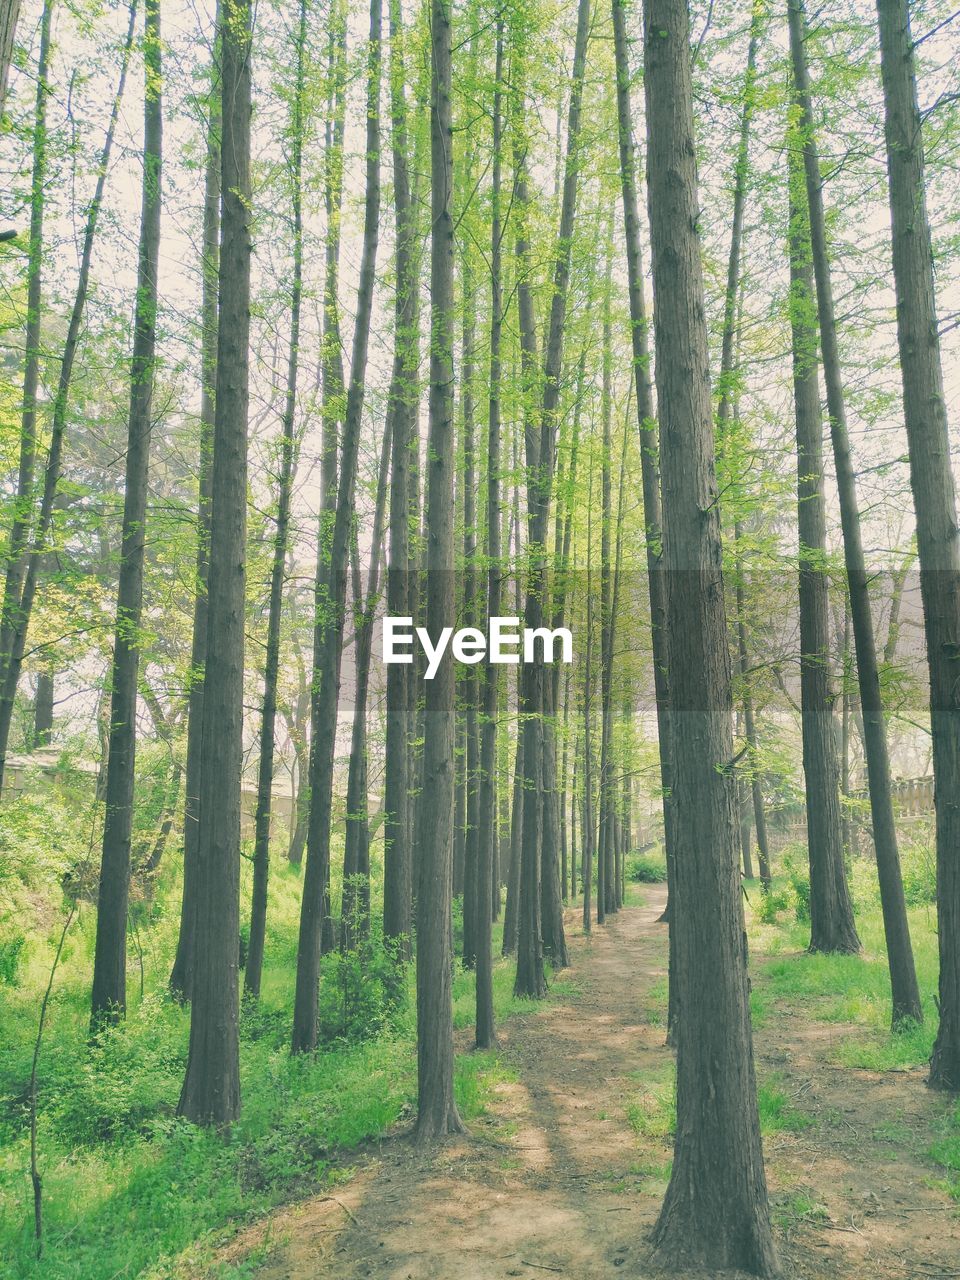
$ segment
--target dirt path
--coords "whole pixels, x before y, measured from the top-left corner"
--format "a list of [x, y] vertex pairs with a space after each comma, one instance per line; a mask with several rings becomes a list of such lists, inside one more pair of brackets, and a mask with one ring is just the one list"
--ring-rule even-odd
[[[665, 977], [666, 930], [656, 923], [664, 895], [657, 887], [646, 892], [646, 906], [624, 910], [590, 938], [572, 937], [572, 968], [554, 1000], [534, 1014], [510, 1019], [501, 1040], [512, 1081], [497, 1085], [487, 1113], [469, 1135], [425, 1156], [401, 1138], [384, 1140], [355, 1177], [335, 1194], [287, 1208], [241, 1236], [228, 1251], [232, 1258], [263, 1257], [257, 1280], [488, 1280], [556, 1274], [579, 1280], [619, 1276], [646, 1277], [646, 1238], [658, 1211], [669, 1172], [671, 1141], [657, 1121], [657, 1103], [671, 1074], [661, 1026], [653, 1024], [651, 989]], [[826, 1069], [818, 1059], [817, 1026], [797, 1026], [787, 1010], [756, 1036], [760, 1077], [772, 1072], [816, 1123], [799, 1133], [776, 1132], [765, 1143], [779, 1243], [787, 1275], [798, 1280], [960, 1276], [960, 1227], [954, 1202], [928, 1184], [935, 1171], [911, 1136], [927, 1132], [936, 1101], [911, 1077]]]

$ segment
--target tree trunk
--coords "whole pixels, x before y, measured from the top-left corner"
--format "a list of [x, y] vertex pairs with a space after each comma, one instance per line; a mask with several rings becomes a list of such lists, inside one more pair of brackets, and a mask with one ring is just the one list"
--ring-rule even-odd
[[250, 131], [251, 103], [251, 12], [245, 0], [222, 0], [219, 35], [223, 101], [221, 144], [222, 193], [218, 344], [214, 434], [206, 660], [204, 691], [198, 850], [199, 872], [188, 1063], [178, 1113], [195, 1122], [227, 1125], [240, 1114], [238, 969], [240, 826], [245, 605], [245, 567], [251, 234]]
[[[455, 676], [449, 649], [434, 678], [426, 684], [424, 755], [424, 807], [421, 824], [417, 936], [418, 1110], [415, 1135], [421, 1145], [463, 1129], [452, 1091], [454, 1066], [451, 956], [452, 836], [454, 776]], [[455, 625], [453, 493], [455, 458], [453, 411], [454, 230], [452, 214], [453, 160], [451, 105], [452, 58], [450, 9], [444, 0], [431, 0], [431, 322], [427, 523], [427, 628], [435, 641], [444, 627]]]
[[292, 233], [292, 277], [290, 311], [290, 338], [284, 408], [281, 423], [280, 456], [277, 510], [270, 581], [255, 825], [250, 933], [244, 976], [244, 994], [256, 1000], [260, 994], [267, 919], [271, 816], [282, 611], [296, 447], [295, 438], [303, 265], [302, 167], [305, 39], [307, 34], [307, 0], [300, 0], [298, 31], [295, 40], [296, 77], [289, 125]]
[[207, 639], [209, 550], [211, 509], [211, 492], [218, 335], [219, 253], [221, 183], [219, 141], [221, 126], [220, 60], [216, 48], [211, 64], [207, 129], [201, 266], [202, 284], [201, 321], [201, 389], [198, 488], [196, 583], [188, 692], [183, 845], [183, 880], [177, 949], [169, 983], [172, 996], [183, 1001], [190, 998], [199, 878], [198, 845], [204, 678]]
[[352, 356], [340, 458], [340, 473], [327, 574], [320, 573], [325, 554], [323, 544], [318, 549], [317, 618], [314, 630], [314, 667], [311, 715], [310, 790], [311, 803], [299, 933], [292, 1052], [311, 1052], [317, 1044], [319, 967], [324, 920], [329, 918], [329, 870], [333, 782], [344, 614], [358, 454], [374, 287], [380, 202], [380, 142], [379, 115], [381, 56], [381, 0], [371, 0], [366, 123], [366, 185], [363, 243]]
[[[411, 564], [409, 528], [410, 465], [418, 398], [417, 370], [419, 350], [419, 294], [416, 211], [411, 198], [407, 159], [407, 140], [401, 0], [390, 0], [391, 67], [390, 76], [394, 194], [396, 221], [396, 272], [398, 284], [395, 308], [395, 353], [389, 403], [393, 426], [389, 523], [390, 542], [387, 584], [387, 609], [393, 617], [411, 616]], [[409, 696], [412, 668], [393, 663], [387, 669], [387, 695], [384, 796], [384, 938], [397, 943], [404, 958], [411, 956], [412, 856], [409, 836], [411, 775]]]
[[723, 595], [719, 517], [714, 467], [708, 343], [697, 219], [699, 215], [692, 105], [689, 17], [685, 0], [646, 0], [644, 8], [645, 86], [647, 105], [648, 171], [663, 488], [664, 566], [670, 577], [668, 623], [676, 851], [672, 889], [680, 1015], [677, 1030], [677, 1126], [672, 1176], [654, 1233], [655, 1260], [670, 1269], [740, 1269], [765, 1277], [779, 1271], [772, 1238], [760, 1138], [749, 1009], [745, 936], [740, 885], [731, 724], [731, 674]]
[[[800, 0], [789, 0], [790, 42], [800, 129], [822, 358], [840, 503], [845, 563], [850, 599], [864, 729], [872, 821], [892, 989], [894, 1022], [921, 1015], [901, 877], [890, 781], [890, 766], [865, 558], [862, 545], [856, 485], [847, 431], [840, 359], [838, 352], [819, 160], [813, 129], [813, 118], [805, 49], [804, 15]], [[845, 874], [838, 880], [831, 920], [834, 924], [823, 937], [814, 934], [813, 888], [811, 884], [812, 949], [859, 950], [859, 944], [846, 891]]]
[[844, 865], [842, 814], [838, 786], [840, 780], [829, 659], [828, 578], [825, 569], [827, 551], [821, 407], [817, 361], [817, 343], [814, 286], [802, 187], [803, 179], [798, 157], [793, 163], [789, 232], [791, 283], [791, 320], [797, 452], [801, 706], [803, 753], [811, 891], [811, 911], [819, 920], [835, 900], [836, 868]]
[[899, 345], [912, 487], [917, 520], [917, 540], [930, 682], [937, 848], [940, 1025], [931, 1060], [929, 1084], [954, 1091], [960, 1090], [960, 774], [960, 550], [954, 482], [952, 475], [940, 355], [929, 224], [926, 211], [921, 122], [917, 101], [914, 52], [906, 0], [878, 0], [881, 54]]
[[[490, 352], [488, 407], [486, 532], [484, 550], [487, 566], [487, 617], [500, 616], [502, 593], [501, 532], [501, 347], [503, 320], [501, 183], [502, 145], [503, 16], [498, 11], [496, 33], [496, 57], [494, 73], [490, 275], [491, 287]], [[498, 839], [496, 782], [499, 693], [499, 666], [488, 662], [482, 672], [478, 815], [479, 819], [475, 939], [476, 957], [476, 1003], [475, 1044], [478, 1049], [488, 1049], [496, 1043], [493, 996], [491, 927], [493, 911], [495, 844]]]
[[[539, 443], [535, 459], [528, 454], [529, 551], [531, 558], [523, 626], [533, 631], [543, 625], [546, 590], [546, 544], [553, 474], [565, 322], [579, 175], [581, 109], [590, 16], [590, 0], [579, 0], [567, 129], [567, 146], [559, 228], [543, 374]], [[541, 883], [545, 867], [550, 918], [548, 931], [556, 964], [567, 964], [560, 895], [556, 879], [557, 848], [544, 844], [543, 803], [555, 786], [555, 753], [544, 740], [548, 699], [543, 661], [523, 664], [521, 709], [527, 718], [524, 724], [524, 809], [520, 885], [518, 958], [515, 994], [540, 999], [546, 991], [543, 957]], [[554, 775], [545, 778], [544, 769], [551, 766]]]
[[48, 672], [40, 672], [37, 677], [34, 705], [33, 749], [37, 750], [50, 745], [52, 738], [55, 699], [54, 676]]
[[91, 1031], [96, 1031], [104, 1022], [126, 1015], [126, 942], [135, 774], [137, 689], [140, 658], [145, 537], [155, 360], [160, 234], [162, 146], [161, 49], [159, 0], [144, 0], [144, 137], [141, 218], [124, 489], [125, 493], [111, 686], [110, 734], [91, 1002]]
[[380, 454], [366, 594], [364, 602], [358, 552], [354, 578], [355, 638], [355, 697], [347, 791], [344, 866], [341, 913], [341, 945], [348, 950], [356, 948], [369, 934], [370, 882], [370, 833], [368, 809], [367, 709], [374, 620], [379, 598], [380, 569], [387, 484], [393, 428], [389, 419], [385, 422]]

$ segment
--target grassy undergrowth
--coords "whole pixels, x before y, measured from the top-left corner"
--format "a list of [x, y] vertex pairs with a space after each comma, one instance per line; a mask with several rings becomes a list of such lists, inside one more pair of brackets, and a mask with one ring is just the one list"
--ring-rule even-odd
[[[348, 1175], [351, 1149], [414, 1115], [416, 1084], [415, 1005], [412, 966], [397, 985], [384, 980], [382, 948], [362, 963], [328, 957], [322, 982], [321, 1023], [325, 1043], [317, 1055], [290, 1058], [289, 1042], [300, 886], [299, 872], [281, 863], [272, 874], [268, 947], [260, 1005], [243, 1011], [241, 1030], [242, 1116], [227, 1137], [193, 1127], [175, 1116], [186, 1060], [190, 1014], [164, 995], [176, 928], [175, 886], [159, 885], [154, 900], [141, 908], [139, 936], [143, 946], [144, 994], [140, 996], [138, 958], [133, 947], [127, 1022], [91, 1046], [87, 1039], [94, 917], [88, 906], [70, 933], [50, 1008], [39, 1073], [39, 1144], [44, 1206], [44, 1254], [35, 1259], [27, 1123], [29, 1073], [39, 1002], [61, 916], [45, 902], [35, 928], [18, 947], [10, 979], [0, 989], [0, 1275], [48, 1280], [117, 1280], [121, 1277], [170, 1277], [182, 1274], [177, 1261], [189, 1247], [190, 1270], [204, 1266], [218, 1240], [242, 1222]], [[456, 1097], [465, 1120], [478, 1117], [504, 1069], [494, 1054], [462, 1053], [456, 1063]], [[494, 1001], [498, 1022], [525, 1004], [512, 998], [513, 965], [498, 961], [494, 970]], [[461, 1030], [473, 1022], [474, 977], [457, 966], [454, 978], [454, 1019]]]

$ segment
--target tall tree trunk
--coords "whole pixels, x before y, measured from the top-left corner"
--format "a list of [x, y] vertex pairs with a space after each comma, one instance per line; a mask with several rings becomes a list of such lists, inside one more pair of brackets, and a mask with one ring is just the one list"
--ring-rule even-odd
[[135, 776], [137, 687], [140, 658], [145, 536], [155, 359], [160, 235], [162, 148], [161, 45], [159, 0], [144, 0], [144, 133], [141, 217], [124, 488], [125, 493], [111, 686], [110, 732], [91, 1004], [91, 1030], [96, 1031], [105, 1021], [126, 1015], [126, 939]]
[[366, 185], [363, 243], [352, 356], [341, 452], [340, 472], [327, 573], [321, 576], [319, 568], [324, 558], [324, 546], [318, 549], [317, 615], [314, 630], [314, 665], [311, 716], [310, 791], [311, 802], [298, 948], [292, 1048], [295, 1053], [313, 1051], [317, 1042], [319, 965], [324, 918], [329, 918], [329, 872], [332, 800], [340, 671], [350, 541], [374, 287], [380, 202], [381, 0], [371, 0], [366, 123]]
[[593, 860], [595, 848], [595, 824], [593, 806], [593, 708], [592, 704], [593, 684], [593, 646], [594, 642], [593, 597], [592, 521], [594, 484], [593, 461], [591, 456], [590, 465], [587, 512], [585, 589], [586, 595], [586, 628], [583, 705], [584, 727], [582, 877], [583, 893], [582, 924], [584, 933], [589, 935], [591, 931]]
[[218, 346], [213, 459], [208, 608], [198, 845], [199, 876], [188, 1062], [178, 1112], [194, 1122], [228, 1124], [240, 1114], [238, 974], [240, 822], [245, 611], [245, 567], [251, 234], [250, 129], [251, 107], [251, 13], [246, 0], [221, 0], [220, 53], [223, 99], [221, 146], [222, 184]]
[[[464, 253], [461, 268], [463, 319], [461, 386], [462, 395], [464, 563], [463, 580], [464, 595], [463, 618], [465, 626], [475, 628], [477, 623], [477, 578], [476, 451], [473, 379], [475, 364], [475, 297], [469, 253]], [[474, 967], [476, 955], [475, 931], [478, 889], [479, 833], [479, 773], [480, 731], [478, 709], [481, 694], [477, 666], [468, 665], [461, 677], [464, 700], [464, 738], [463, 781], [465, 796], [463, 903], [463, 962], [466, 967]], [[468, 165], [466, 176], [469, 182], [471, 175]], [[475, 61], [475, 53], [471, 51], [471, 61]]]
[[673, 885], [680, 1015], [677, 1030], [677, 1126], [672, 1176], [654, 1233], [655, 1258], [670, 1268], [741, 1269], [764, 1277], [779, 1271], [773, 1245], [760, 1138], [749, 1009], [745, 935], [740, 885], [731, 724], [731, 674], [723, 595], [719, 517], [714, 466], [708, 342], [697, 222], [699, 209], [693, 124], [689, 16], [685, 0], [644, 0], [644, 32], [649, 192], [663, 489], [664, 565], [669, 576], [668, 621], [676, 849]]
[[[504, 306], [502, 276], [502, 250], [503, 228], [501, 210], [503, 37], [504, 23], [502, 13], [497, 14], [493, 107], [490, 282], [491, 288], [490, 349], [488, 408], [486, 530], [484, 551], [487, 565], [487, 618], [500, 616], [502, 595], [501, 530], [501, 348]], [[491, 935], [493, 908], [495, 847], [498, 838], [496, 782], [499, 693], [499, 666], [488, 662], [482, 671], [478, 814], [479, 818], [475, 939], [476, 959], [476, 1000], [475, 1045], [480, 1050], [495, 1045]]]
[[88, 291], [91, 262], [113, 144], [128, 71], [136, 19], [136, 0], [131, 0], [128, 28], [121, 54], [120, 73], [105, 137], [98, 161], [96, 187], [87, 211], [76, 292], [65, 339], [51, 415], [51, 429], [40, 505], [34, 522], [32, 539], [22, 572], [14, 575], [14, 591], [3, 600], [0, 642], [0, 792], [2, 787], [16, 695], [39, 573], [43, 563], [60, 481], [73, 367], [80, 341]]
[[[387, 584], [387, 608], [391, 617], [411, 616], [411, 564], [409, 526], [410, 463], [416, 425], [419, 304], [418, 262], [416, 249], [417, 219], [411, 196], [408, 168], [402, 14], [400, 0], [390, 0], [391, 67], [390, 78], [396, 246], [395, 353], [389, 403], [393, 426], [389, 522], [390, 545]], [[403, 957], [410, 958], [412, 924], [412, 855], [409, 836], [412, 782], [409, 705], [410, 667], [393, 663], [387, 669], [387, 695], [384, 798], [384, 937], [399, 944]]]
[[374, 622], [379, 597], [380, 571], [387, 484], [393, 428], [388, 414], [381, 444], [366, 593], [364, 600], [358, 552], [354, 541], [356, 561], [354, 605], [356, 619], [355, 638], [355, 696], [347, 790], [344, 865], [341, 913], [341, 945], [348, 950], [356, 947], [369, 933], [370, 883], [370, 828], [368, 810], [367, 709]]
[[[454, 777], [455, 675], [449, 649], [434, 678], [426, 683], [424, 759], [423, 769], [425, 804], [421, 822], [417, 922], [418, 1115], [415, 1134], [421, 1144], [463, 1130], [453, 1093], [453, 1041], [451, 953], [452, 835]], [[455, 625], [453, 495], [455, 458], [453, 410], [454, 232], [452, 213], [453, 169], [451, 15], [448, 0], [431, 0], [431, 322], [427, 526], [427, 628], [435, 641], [444, 627]]]
[[[543, 373], [539, 442], [535, 461], [528, 456], [529, 549], [531, 558], [524, 616], [524, 626], [532, 631], [543, 626], [546, 589], [546, 548], [553, 474], [566, 310], [579, 177], [581, 109], [590, 21], [590, 0], [579, 0], [567, 128], [567, 143], [560, 218]], [[541, 998], [546, 992], [541, 931], [549, 938], [551, 954], [558, 967], [567, 963], [555, 843], [548, 847], [543, 838], [543, 803], [555, 786], [555, 752], [544, 742], [549, 702], [543, 661], [522, 666], [522, 710], [524, 714], [524, 808], [519, 911], [518, 962], [515, 989], [517, 995]], [[542, 905], [548, 905], [549, 921], [543, 926]], [[544, 769], [552, 766], [554, 776], [545, 778]]]
[[612, 858], [612, 719], [613, 613], [611, 551], [612, 501], [611, 466], [612, 436], [612, 328], [611, 307], [613, 247], [612, 217], [607, 232], [607, 260], [602, 329], [602, 372], [601, 417], [602, 424], [601, 487], [600, 605], [601, 611], [600, 672], [601, 730], [598, 859], [597, 864], [597, 923], [602, 924], [613, 907]]
[[[754, 710], [746, 616], [745, 571], [737, 551], [735, 601], [738, 665], [741, 687], [745, 737], [749, 764], [749, 785], [752, 802], [761, 883], [764, 891], [769, 891], [771, 883], [771, 870], [761, 772], [759, 758], [759, 745]], [[743, 540], [743, 526], [736, 520], [734, 528], [735, 547]]]
[[794, 158], [791, 178], [789, 244], [791, 279], [791, 320], [797, 452], [801, 706], [803, 753], [812, 906], [815, 899], [818, 919], [833, 903], [835, 869], [844, 865], [842, 813], [838, 785], [840, 781], [829, 658], [828, 580], [825, 568], [827, 551], [821, 407], [817, 360], [816, 314], [813, 275], [799, 157]]
[[[859, 509], [847, 428], [826, 235], [821, 173], [815, 138], [805, 48], [804, 14], [800, 0], [789, 0], [790, 45], [800, 129], [822, 358], [840, 502], [846, 572], [850, 596], [868, 773], [872, 823], [892, 989], [894, 1022], [921, 1014], [900, 869], [890, 781], [890, 766], [867, 572], [861, 538]], [[838, 876], [835, 898], [825, 937], [816, 932], [811, 884], [812, 949], [859, 950], [845, 879]]]
[[[671, 757], [666, 620], [666, 582], [662, 567], [662, 533], [658, 429], [655, 415], [644, 291], [644, 282], [630, 92], [631, 75], [625, 16], [625, 0], [612, 0], [617, 86], [618, 132], [621, 181], [628, 274], [628, 283], [635, 396], [639, 430], [648, 591], [664, 828], [664, 844], [668, 878], [668, 904], [662, 918], [669, 919], [669, 888], [674, 852]], [[670, 984], [672, 1009], [675, 998], [675, 984]]]
[[211, 494], [215, 401], [217, 371], [221, 177], [220, 164], [221, 102], [219, 55], [216, 47], [211, 63], [207, 128], [201, 265], [202, 287], [201, 316], [201, 388], [198, 489], [196, 583], [188, 692], [183, 839], [183, 876], [180, 923], [176, 953], [169, 983], [172, 995], [179, 1000], [189, 999], [192, 981], [199, 875], [198, 852], [204, 677], [206, 660]]
[[271, 815], [283, 592], [288, 542], [296, 447], [295, 439], [303, 267], [302, 174], [305, 39], [307, 35], [307, 0], [300, 0], [299, 20], [295, 43], [296, 74], [289, 131], [292, 229], [292, 276], [290, 310], [290, 337], [284, 407], [281, 423], [278, 499], [270, 582], [255, 823], [250, 934], [244, 976], [244, 994], [256, 1000], [260, 995], [267, 917]]
[[960, 670], [960, 549], [954, 481], [952, 475], [940, 355], [929, 224], [926, 211], [921, 120], [917, 102], [915, 59], [906, 0], [878, 0], [887, 156], [891, 206], [893, 265], [897, 296], [897, 322], [911, 478], [917, 522], [917, 538], [930, 684], [937, 837], [937, 857], [940, 1023], [931, 1061], [929, 1083], [936, 1087], [960, 1091]]

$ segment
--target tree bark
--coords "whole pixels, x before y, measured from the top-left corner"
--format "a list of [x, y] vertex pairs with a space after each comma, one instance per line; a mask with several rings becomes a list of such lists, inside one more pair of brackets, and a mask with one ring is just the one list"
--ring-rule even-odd
[[222, 0], [219, 36], [223, 100], [221, 143], [222, 191], [218, 345], [213, 458], [207, 637], [204, 691], [198, 849], [199, 871], [189, 1053], [178, 1113], [197, 1123], [229, 1124], [240, 1114], [238, 973], [240, 821], [245, 614], [245, 568], [251, 233], [250, 130], [251, 108], [251, 13], [246, 0]]
[[20, 0], [0, 0], [0, 115], [2, 115], [6, 99], [9, 68], [12, 60], [16, 31], [20, 9]]
[[[822, 358], [839, 495], [845, 556], [864, 730], [872, 821], [891, 980], [895, 1023], [920, 1012], [900, 868], [890, 782], [890, 767], [866, 564], [862, 544], [855, 476], [849, 445], [826, 234], [820, 167], [813, 127], [812, 108], [805, 49], [805, 22], [801, 0], [789, 0], [790, 47], [800, 131]], [[836, 890], [826, 933], [818, 929], [814, 911], [814, 888], [811, 884], [812, 950], [860, 950], [843, 875], [841, 883], [838, 869]]]
[[105, 807], [91, 1001], [91, 1031], [126, 1014], [126, 940], [135, 777], [137, 688], [140, 659], [145, 540], [155, 360], [161, 213], [162, 127], [162, 68], [159, 0], [144, 0], [144, 133], [141, 217], [124, 488], [125, 493], [111, 686], [111, 705]]
[[317, 1045], [319, 966], [324, 919], [329, 917], [329, 871], [334, 759], [347, 574], [375, 275], [380, 201], [380, 143], [379, 110], [381, 71], [381, 0], [371, 0], [366, 123], [366, 184], [363, 243], [352, 356], [340, 458], [340, 471], [327, 574], [319, 573], [324, 556], [323, 544], [318, 550], [317, 614], [314, 630], [314, 666], [311, 717], [310, 788], [311, 801], [298, 948], [292, 1052], [311, 1052]]
[[[407, 123], [404, 90], [403, 30], [400, 0], [390, 0], [391, 67], [390, 79], [396, 246], [395, 353], [389, 403], [393, 426], [389, 520], [388, 613], [395, 617], [412, 616], [409, 520], [410, 464], [418, 398], [417, 369], [419, 350], [419, 285], [416, 247], [417, 219], [411, 196], [407, 160]], [[412, 928], [412, 854], [410, 842], [411, 729], [408, 705], [411, 667], [392, 663], [387, 670], [387, 696], [384, 801], [384, 937], [398, 944], [402, 956], [409, 959]]]
[[[455, 681], [452, 658], [448, 650], [434, 678], [426, 684], [423, 779], [425, 803], [421, 821], [417, 919], [418, 1114], [414, 1136], [420, 1145], [463, 1129], [453, 1093], [453, 1043], [451, 945], [452, 852], [454, 783]], [[455, 624], [453, 497], [453, 473], [455, 468], [453, 337], [454, 308], [453, 139], [451, 112], [452, 57], [450, 0], [431, 0], [431, 327], [427, 517], [427, 629], [435, 640], [443, 628]]]
[[221, 103], [219, 56], [216, 47], [211, 63], [207, 128], [201, 261], [202, 290], [201, 313], [201, 388], [198, 490], [196, 583], [188, 692], [183, 838], [183, 879], [177, 948], [169, 984], [172, 996], [181, 1000], [189, 1000], [192, 981], [199, 873], [198, 854], [199, 808], [202, 756], [203, 697], [207, 639], [209, 554], [215, 397], [217, 370], [221, 179], [220, 164]]
[[[493, 110], [490, 283], [491, 287], [490, 351], [488, 404], [486, 530], [484, 551], [487, 565], [487, 617], [500, 616], [502, 595], [501, 530], [501, 350], [504, 304], [502, 278], [502, 246], [503, 230], [501, 210], [503, 37], [504, 27], [502, 12], [497, 15]], [[493, 910], [495, 843], [498, 839], [496, 782], [499, 693], [499, 666], [487, 663], [482, 671], [478, 814], [479, 818], [475, 939], [476, 957], [476, 999], [475, 1044], [478, 1049], [488, 1049], [496, 1043], [493, 996], [491, 929]]]
[[677, 1030], [677, 1126], [672, 1176], [654, 1233], [655, 1260], [670, 1269], [741, 1269], [764, 1277], [777, 1274], [761, 1148], [751, 1033], [732, 758], [730, 654], [726, 634], [704, 292], [697, 225], [699, 209], [693, 124], [689, 16], [685, 0], [646, 0], [644, 7], [645, 88], [647, 104], [648, 188], [654, 289], [658, 403], [660, 408], [665, 568], [669, 575], [668, 618], [676, 846], [673, 889], [680, 1015]]
[[906, 0], [878, 0], [887, 157], [892, 221], [892, 248], [905, 419], [917, 526], [917, 536], [929, 675], [937, 837], [937, 859], [940, 1023], [931, 1061], [929, 1084], [956, 1092], [960, 1088], [960, 673], [960, 545], [942, 377], [929, 224], [926, 210], [921, 119], [918, 109], [914, 50]]
[[283, 596], [296, 451], [295, 441], [303, 266], [302, 173], [305, 39], [307, 35], [307, 0], [300, 0], [299, 20], [295, 44], [296, 74], [290, 124], [290, 158], [292, 237], [292, 275], [290, 309], [290, 336], [284, 406], [281, 422], [278, 502], [270, 579], [255, 823], [250, 931], [244, 978], [244, 994], [256, 1000], [260, 994], [267, 920], [271, 816]]

